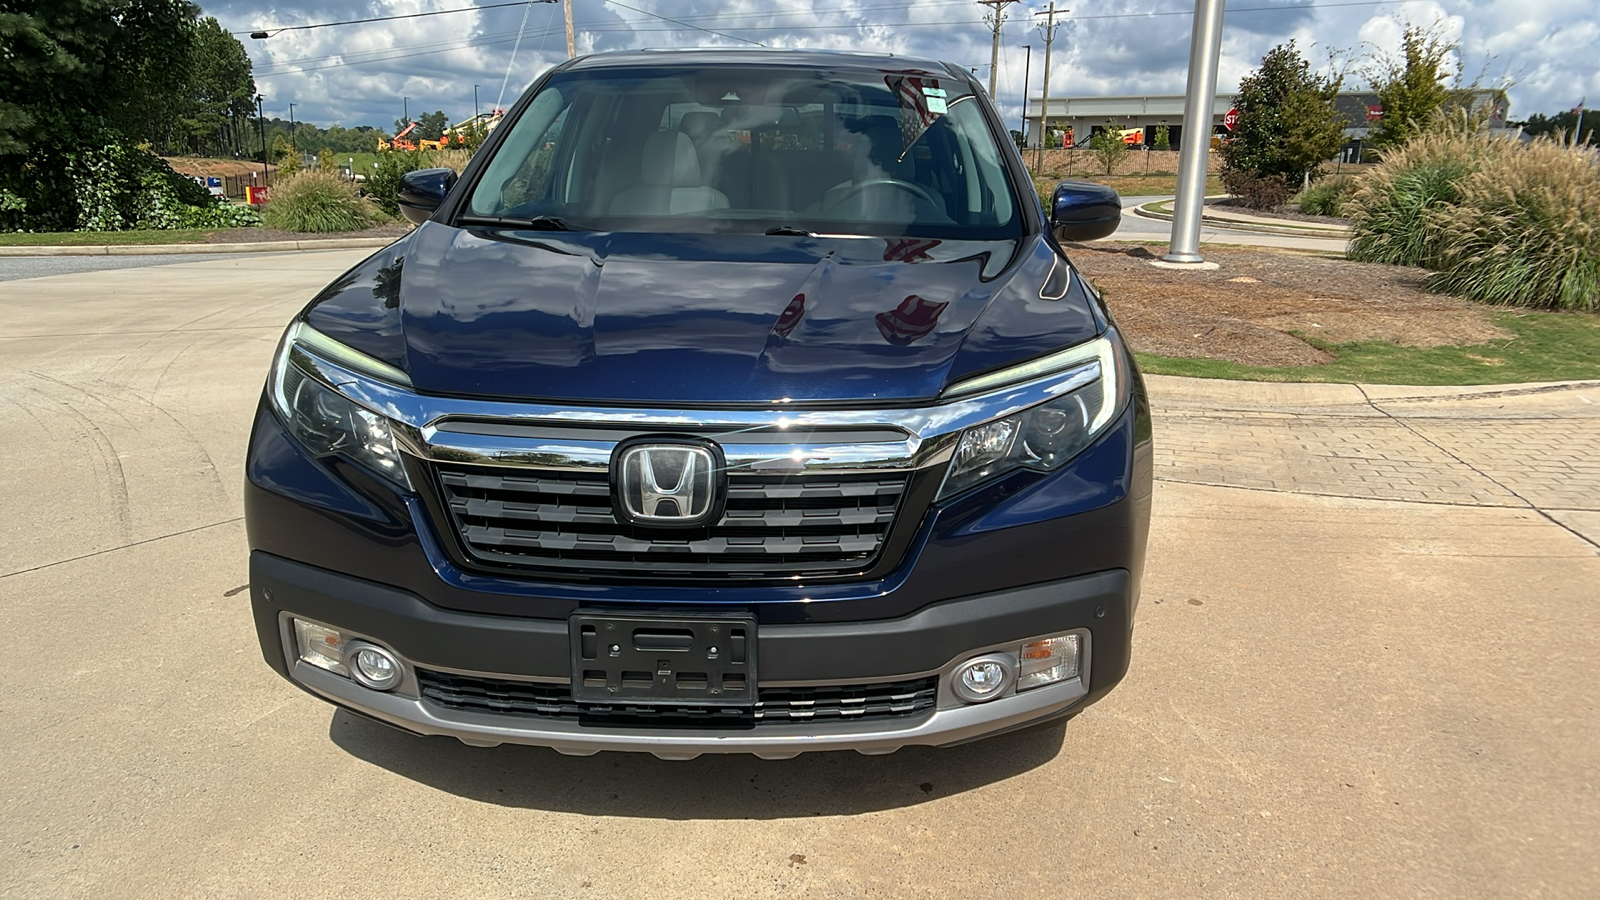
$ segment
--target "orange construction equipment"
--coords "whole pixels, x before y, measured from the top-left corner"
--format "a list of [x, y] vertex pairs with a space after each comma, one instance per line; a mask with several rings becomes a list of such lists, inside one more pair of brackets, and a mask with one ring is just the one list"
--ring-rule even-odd
[[381, 152], [389, 150], [418, 150], [417, 144], [404, 138], [416, 128], [418, 123], [413, 121], [398, 133], [392, 141], [386, 141], [380, 137], [377, 143], [377, 150]]

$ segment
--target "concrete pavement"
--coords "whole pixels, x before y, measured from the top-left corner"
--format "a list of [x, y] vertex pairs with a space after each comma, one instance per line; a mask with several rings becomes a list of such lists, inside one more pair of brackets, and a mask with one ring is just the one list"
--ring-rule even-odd
[[[1592, 896], [1600, 891], [1600, 683], [1593, 677], [1600, 636], [1600, 554], [1556, 516], [1592, 511], [1595, 387], [1447, 390], [1152, 380], [1160, 476], [1133, 667], [1121, 688], [1071, 723], [944, 750], [909, 750], [884, 758], [822, 753], [784, 762], [707, 756], [684, 764], [613, 753], [580, 760], [511, 745], [487, 751], [407, 736], [337, 713], [279, 680], [260, 661], [248, 615], [238, 487], [247, 428], [273, 346], [293, 309], [362, 254], [335, 250], [14, 281], [0, 291], [0, 455], [0, 636], [0, 894], [17, 897], [350, 895], [623, 897], [898, 896]], [[1380, 496], [1357, 493], [1382, 458], [1398, 461]], [[1440, 499], [1406, 492], [1419, 482], [1445, 492]]]
[[[1227, 227], [1212, 221], [1203, 221], [1200, 233], [1203, 256], [1205, 245], [1251, 246], [1336, 254], [1343, 255], [1349, 242], [1345, 239], [1264, 233]], [[1123, 215], [1117, 231], [1106, 240], [1151, 243], [1170, 242], [1172, 225], [1171, 221], [1140, 216], [1136, 211], [1139, 206], [1155, 201], [1172, 199], [1171, 195], [1122, 197]]]

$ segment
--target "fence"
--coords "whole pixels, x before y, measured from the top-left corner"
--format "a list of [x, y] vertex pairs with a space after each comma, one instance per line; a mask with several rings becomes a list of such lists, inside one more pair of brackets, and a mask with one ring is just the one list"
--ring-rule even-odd
[[[1036, 150], [1023, 150], [1023, 157], [1031, 171], [1041, 172], [1049, 176], [1104, 175], [1104, 166], [1090, 150], [1045, 150], [1043, 169], [1035, 169]], [[1174, 174], [1178, 171], [1179, 151], [1143, 151], [1135, 149], [1123, 159], [1113, 175]], [[1219, 172], [1221, 167], [1220, 153], [1208, 153], [1207, 172], [1213, 174]]]

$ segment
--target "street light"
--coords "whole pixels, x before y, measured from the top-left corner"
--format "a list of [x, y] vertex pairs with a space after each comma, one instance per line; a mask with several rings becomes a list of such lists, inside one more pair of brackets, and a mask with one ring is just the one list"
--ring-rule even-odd
[[268, 165], [268, 153], [265, 134], [263, 105], [264, 101], [264, 96], [259, 94], [255, 97], [258, 108], [258, 130], [262, 146], [263, 166], [263, 187], [270, 186], [270, 179]]
[[291, 147], [291, 151], [298, 154], [298, 150], [296, 141], [297, 131], [294, 113], [294, 108], [296, 104], [291, 102], [288, 105], [291, 122], [291, 136], [290, 141]]
[[1022, 46], [1026, 51], [1024, 83], [1022, 93], [1022, 119], [1023, 149], [1026, 149], [1028, 128], [1027, 123], [1026, 110], [1027, 96], [1031, 75], [1031, 56], [1032, 44]]
[[474, 119], [475, 124], [482, 115], [479, 106], [479, 85], [474, 84], [474, 110], [475, 112]]

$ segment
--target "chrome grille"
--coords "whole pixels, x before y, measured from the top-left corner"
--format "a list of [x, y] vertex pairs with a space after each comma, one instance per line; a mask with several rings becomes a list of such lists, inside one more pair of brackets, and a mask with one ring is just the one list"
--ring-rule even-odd
[[597, 704], [575, 702], [566, 683], [530, 682], [442, 672], [420, 668], [416, 671], [423, 698], [448, 709], [494, 714], [574, 719], [596, 725], [683, 727], [698, 724], [729, 727], [770, 725], [801, 722], [869, 720], [918, 716], [932, 710], [936, 702], [937, 678], [933, 676], [903, 681], [868, 684], [759, 688], [755, 708], [673, 705]]
[[798, 475], [731, 473], [725, 512], [715, 524], [697, 529], [648, 529], [619, 521], [613, 513], [608, 475], [603, 469], [577, 472], [479, 467], [434, 463], [442, 502], [467, 554], [476, 562], [496, 566], [627, 576], [631, 574], [745, 579], [799, 575], [835, 575], [865, 570], [877, 559], [894, 521], [910, 475], [905, 471], [858, 474], [819, 473]]

